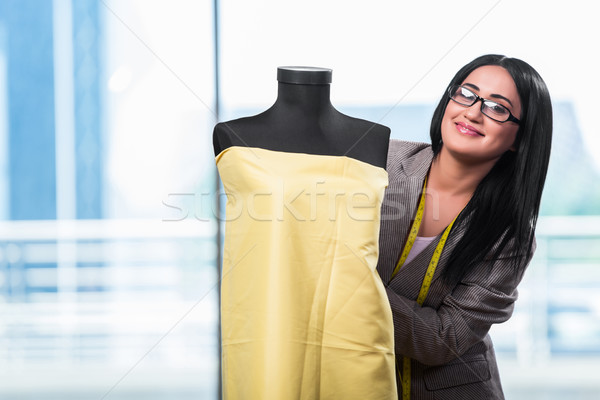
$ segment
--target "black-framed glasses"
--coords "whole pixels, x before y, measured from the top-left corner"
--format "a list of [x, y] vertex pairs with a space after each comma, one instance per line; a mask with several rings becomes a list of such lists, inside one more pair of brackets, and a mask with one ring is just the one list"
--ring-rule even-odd
[[504, 122], [511, 121], [519, 124], [520, 120], [513, 116], [509, 109], [502, 105], [492, 100], [482, 98], [469, 89], [463, 86], [456, 85], [449, 88], [448, 93], [451, 100], [461, 105], [469, 107], [473, 106], [476, 102], [481, 101], [481, 112], [486, 116], [498, 122]]

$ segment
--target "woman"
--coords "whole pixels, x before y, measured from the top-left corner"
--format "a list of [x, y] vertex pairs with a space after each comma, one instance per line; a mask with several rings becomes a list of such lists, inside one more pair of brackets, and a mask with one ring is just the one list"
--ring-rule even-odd
[[504, 399], [492, 344], [488, 331], [492, 324], [506, 321], [512, 313], [519, 283], [535, 249], [534, 232], [550, 154], [552, 123], [551, 101], [546, 85], [536, 71], [523, 61], [498, 55], [484, 55], [464, 66], [453, 78], [434, 112], [430, 132], [432, 144], [392, 141], [388, 155], [389, 184], [383, 204], [378, 271], [386, 287], [393, 314], [399, 399]]

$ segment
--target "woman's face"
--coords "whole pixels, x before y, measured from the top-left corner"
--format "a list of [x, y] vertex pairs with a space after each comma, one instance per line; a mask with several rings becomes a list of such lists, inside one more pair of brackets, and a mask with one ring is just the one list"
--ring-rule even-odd
[[[443, 143], [442, 152], [446, 151], [462, 161], [469, 163], [480, 163], [495, 162], [507, 151], [514, 150], [514, 145], [519, 125], [511, 121], [498, 122], [481, 113], [481, 102], [478, 101], [470, 107], [464, 106], [450, 100], [447, 106], [442, 120], [441, 129]], [[461, 84], [482, 98], [491, 100], [508, 108], [514, 117], [521, 119], [521, 104], [515, 83], [507, 70], [499, 66], [490, 65], [480, 67], [471, 72]]]

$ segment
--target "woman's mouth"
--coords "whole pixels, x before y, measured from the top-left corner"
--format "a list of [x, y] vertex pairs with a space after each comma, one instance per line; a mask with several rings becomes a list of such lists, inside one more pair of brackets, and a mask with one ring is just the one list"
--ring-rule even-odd
[[457, 122], [459, 123], [456, 123], [457, 130], [462, 133], [471, 136], [484, 136], [483, 134], [473, 127], [467, 124], [462, 122]]

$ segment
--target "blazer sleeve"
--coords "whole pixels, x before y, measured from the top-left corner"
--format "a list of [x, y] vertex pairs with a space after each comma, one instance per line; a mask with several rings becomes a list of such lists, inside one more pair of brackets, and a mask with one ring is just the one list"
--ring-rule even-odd
[[[525, 268], [517, 275], [505, 259], [500, 259], [481, 266], [464, 278], [453, 290], [443, 297], [440, 305], [437, 309], [420, 305], [415, 301], [398, 294], [388, 287], [386, 289], [391, 306], [394, 323], [396, 354], [407, 356], [427, 365], [439, 365], [444, 364], [460, 356], [486, 336], [492, 324], [504, 322], [510, 318], [518, 295], [517, 286], [521, 279]], [[525, 263], [529, 264], [533, 254], [533, 250]]]

